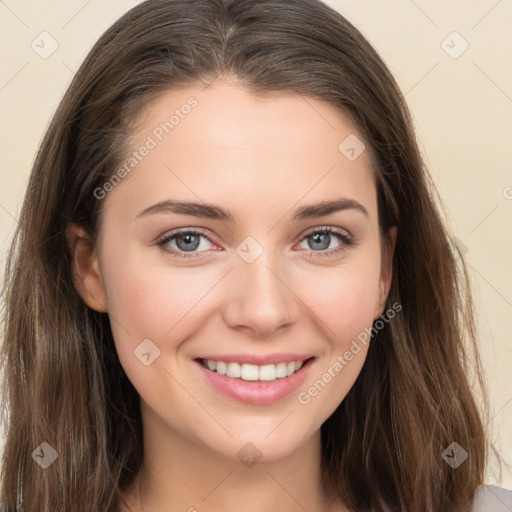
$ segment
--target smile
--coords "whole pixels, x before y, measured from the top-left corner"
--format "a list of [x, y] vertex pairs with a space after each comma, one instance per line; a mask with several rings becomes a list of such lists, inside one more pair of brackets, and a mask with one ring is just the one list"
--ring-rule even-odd
[[[239, 356], [232, 355], [220, 357], [216, 359], [198, 358], [194, 360], [194, 367], [198, 369], [205, 383], [225, 395], [237, 401], [255, 405], [271, 404], [292, 395], [295, 390], [303, 384], [317, 358], [297, 354], [294, 358], [290, 353], [281, 358], [276, 354], [268, 357], [259, 355]], [[229, 362], [221, 360], [230, 358]], [[243, 362], [244, 359], [251, 362]]]
[[200, 361], [203, 367], [208, 369], [213, 372], [235, 379], [240, 379], [246, 381], [273, 381], [291, 376], [301, 368], [305, 361], [280, 362], [276, 364], [259, 365], [244, 363], [217, 361], [209, 359], [201, 359]]

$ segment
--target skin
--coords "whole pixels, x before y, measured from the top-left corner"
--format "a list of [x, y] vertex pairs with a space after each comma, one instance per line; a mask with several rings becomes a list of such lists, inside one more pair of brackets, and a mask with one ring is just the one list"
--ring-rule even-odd
[[[345, 397], [361, 370], [367, 351], [366, 346], [305, 406], [297, 400], [298, 392], [306, 390], [349, 348], [353, 340], [383, 312], [391, 280], [391, 268], [381, 256], [376, 191], [368, 149], [352, 162], [337, 149], [342, 140], [358, 131], [328, 103], [291, 94], [263, 98], [252, 95], [234, 81], [221, 76], [205, 89], [202, 85], [167, 92], [145, 111], [131, 141], [135, 151], [152, 131], [193, 95], [199, 104], [103, 199], [104, 214], [96, 247], [81, 227], [70, 223], [66, 232], [74, 256], [76, 285], [85, 302], [96, 311], [108, 312], [120, 362], [140, 395], [144, 432], [144, 461], [135, 486], [124, 494], [133, 511], [234, 511], [302, 510], [348, 511], [344, 504], [331, 502], [322, 490], [320, 476], [320, 427]], [[278, 352], [306, 353], [316, 356], [304, 385], [276, 403], [266, 405], [242, 403], [224, 395], [200, 378], [195, 358], [213, 353], [274, 353]], [[234, 222], [163, 212], [137, 218], [138, 213], [151, 205], [168, 199], [212, 203], [235, 213]], [[179, 228], [202, 229], [206, 235], [191, 259], [176, 257], [157, 246], [158, 238]], [[300, 206], [336, 199], [342, 196], [359, 202], [367, 211], [367, 216], [357, 209], [347, 209], [314, 219], [292, 220], [294, 211]], [[335, 227], [354, 237], [357, 243], [346, 247], [335, 235], [321, 248], [309, 237], [321, 226]], [[147, 367], [133, 353], [143, 339], [151, 339], [161, 354]], [[264, 251], [250, 264], [235, 250], [250, 235]], [[258, 448], [262, 458], [252, 467], [244, 466], [236, 454], [248, 441]], [[167, 246], [178, 251], [186, 245], [174, 239]], [[394, 227], [389, 234], [392, 252], [397, 234]], [[317, 255], [340, 247], [344, 249], [323, 258]]]

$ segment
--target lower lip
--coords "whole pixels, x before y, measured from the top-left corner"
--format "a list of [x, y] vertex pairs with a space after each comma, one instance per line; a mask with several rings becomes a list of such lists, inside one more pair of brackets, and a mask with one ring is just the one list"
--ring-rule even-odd
[[251, 404], [270, 404], [278, 401], [292, 393], [295, 390], [304, 382], [310, 367], [313, 363], [315, 359], [311, 359], [304, 363], [300, 369], [290, 376], [277, 379], [273, 381], [246, 381], [228, 377], [209, 370], [203, 366], [198, 360], [194, 361], [202, 372], [209, 383], [218, 390], [238, 401]]

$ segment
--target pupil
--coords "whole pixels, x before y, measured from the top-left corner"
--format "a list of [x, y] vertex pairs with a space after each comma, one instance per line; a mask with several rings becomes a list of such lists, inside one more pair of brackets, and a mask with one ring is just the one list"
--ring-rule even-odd
[[[197, 249], [199, 237], [193, 234], [186, 234], [180, 236], [176, 238], [177, 246], [181, 249], [179, 250], [191, 251]], [[182, 247], [180, 247], [180, 242], [181, 240], [185, 240], [185, 245]], [[192, 239], [196, 238], [196, 240]]]
[[313, 235], [312, 234], [313, 242], [314, 243], [321, 243], [321, 247], [316, 247], [316, 249], [326, 249], [329, 245], [329, 236], [331, 236], [327, 233], [317, 233]]

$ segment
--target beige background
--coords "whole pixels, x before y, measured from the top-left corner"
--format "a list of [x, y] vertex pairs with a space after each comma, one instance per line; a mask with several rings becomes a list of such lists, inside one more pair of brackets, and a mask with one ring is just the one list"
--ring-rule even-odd
[[[494, 417], [490, 425], [503, 456], [512, 465], [512, 348], [510, 332], [512, 327], [512, 236], [512, 174], [511, 170], [512, 122], [512, 30], [512, 0], [429, 0], [329, 0], [328, 4], [337, 9], [361, 30], [384, 58], [405, 94], [413, 114], [420, 144], [445, 203], [453, 232], [463, 248], [473, 276], [479, 315], [480, 344], [491, 394], [491, 401]], [[0, 0], [0, 44], [2, 48], [0, 74], [1, 144], [0, 197], [0, 267], [4, 268], [6, 247], [12, 235], [37, 146], [51, 116], [74, 73], [97, 38], [135, 2], [126, 0], [96, 0], [70, 1]], [[45, 49], [51, 48], [49, 36], [39, 34], [46, 30], [58, 44], [56, 51], [45, 60], [31, 48], [45, 37]], [[487, 481], [512, 489], [512, 471], [505, 467], [501, 482], [489, 467]]]

